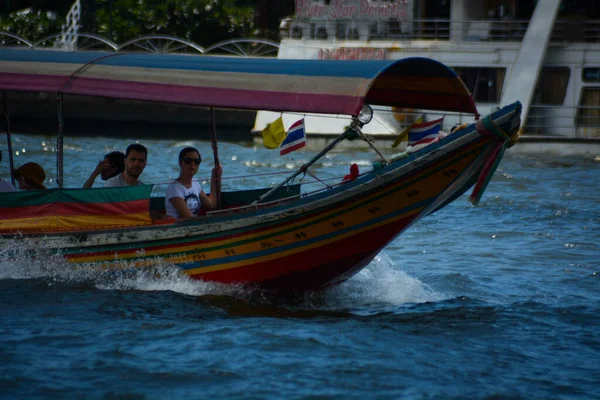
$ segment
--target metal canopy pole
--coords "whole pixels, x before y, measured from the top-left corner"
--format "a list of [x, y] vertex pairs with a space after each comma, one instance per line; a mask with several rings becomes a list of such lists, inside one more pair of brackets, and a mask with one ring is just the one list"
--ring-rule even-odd
[[2, 91], [3, 99], [3, 111], [6, 123], [7, 144], [9, 156], [9, 162], [11, 181], [12, 185], [15, 186], [15, 180], [13, 175], [14, 167], [13, 151], [12, 146], [11, 125], [7, 102], [7, 97], [5, 91]]
[[[211, 144], [213, 152], [214, 162], [214, 167], [216, 168], [220, 166], [218, 155], [218, 146], [216, 134], [216, 125], [214, 109], [213, 107], [210, 107], [210, 116], [211, 120], [210, 125], [210, 130]], [[216, 177], [215, 187], [216, 189], [216, 195], [217, 209], [221, 209], [221, 177]]]
[[61, 93], [58, 93], [57, 96], [58, 121], [59, 127], [58, 126], [57, 147], [57, 183], [59, 188], [62, 189], [63, 187], [63, 130], [63, 97]]
[[359, 137], [369, 145], [381, 158], [385, 163], [386, 165], [390, 163], [389, 161], [374, 144], [362, 131], [359, 126], [353, 126], [354, 130], [358, 133]]

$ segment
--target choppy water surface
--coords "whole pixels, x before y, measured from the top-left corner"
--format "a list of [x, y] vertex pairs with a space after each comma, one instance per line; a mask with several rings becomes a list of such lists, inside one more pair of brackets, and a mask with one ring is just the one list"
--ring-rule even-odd
[[[523, 398], [584, 399], [597, 398], [600, 388], [600, 163], [539, 157], [511, 157], [509, 152], [478, 207], [471, 207], [465, 197], [419, 223], [389, 245], [363, 272], [336, 288], [291, 299], [273, 298], [238, 287], [191, 281], [166, 264], [158, 275], [142, 272], [111, 276], [88, 271], [74, 271], [57, 259], [33, 259], [24, 251], [17, 262], [6, 261], [5, 249], [0, 250], [0, 390], [2, 398], [392, 398]], [[225, 142], [219, 146], [225, 173], [224, 189], [268, 185], [282, 179], [282, 175], [265, 175], [274, 169], [289, 175], [293, 166], [315, 154], [309, 150], [283, 159], [274, 151]], [[80, 186], [105, 152], [124, 148], [130, 142], [99, 138], [68, 140], [66, 158], [67, 186]], [[177, 152], [186, 144], [196, 144], [204, 154], [201, 176], [208, 177], [211, 163], [210, 144], [201, 142], [142, 141], [150, 148], [149, 164], [142, 177], [148, 182], [163, 182], [176, 175]], [[14, 137], [18, 165], [34, 160], [43, 164], [52, 180], [55, 174], [52, 144], [39, 137]], [[319, 179], [337, 179], [346, 174], [352, 161], [367, 169], [374, 156], [367, 152], [334, 153], [313, 168]], [[0, 175], [7, 178], [6, 152]]]

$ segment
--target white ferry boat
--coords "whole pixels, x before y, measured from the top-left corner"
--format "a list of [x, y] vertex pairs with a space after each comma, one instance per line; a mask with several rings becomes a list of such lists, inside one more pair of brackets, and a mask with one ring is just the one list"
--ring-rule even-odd
[[[600, 9], [596, 3], [584, 0], [313, 0], [296, 0], [296, 15], [282, 21], [278, 58], [295, 59], [397, 59], [409, 57], [428, 57], [448, 65], [461, 77], [474, 96], [479, 112], [484, 115], [503, 105], [519, 100], [523, 105], [523, 127], [521, 139], [514, 151], [544, 151], [591, 156], [600, 156]], [[364, 130], [376, 139], [392, 141], [395, 136], [422, 114], [422, 110], [375, 109], [375, 118]], [[340, 117], [319, 118], [307, 115], [305, 125], [310, 141], [327, 140], [332, 134], [341, 132], [349, 122]], [[259, 111], [254, 130], [258, 141], [261, 129], [280, 115]], [[448, 131], [454, 125], [472, 116], [444, 115], [444, 130]], [[298, 119], [298, 115], [283, 114], [286, 127]], [[426, 120], [437, 119], [441, 116], [427, 113]]]

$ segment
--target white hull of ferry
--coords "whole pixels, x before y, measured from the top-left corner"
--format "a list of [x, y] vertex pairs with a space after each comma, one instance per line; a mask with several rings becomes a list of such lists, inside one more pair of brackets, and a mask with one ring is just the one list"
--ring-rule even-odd
[[[516, 100], [523, 101], [527, 113], [522, 134], [532, 139], [517, 147], [524, 151], [550, 151], [562, 154], [600, 155], [600, 20], [587, 21], [585, 34], [597, 34], [597, 39], [582, 36], [582, 31], [572, 43], [568, 31], [570, 19], [565, 22], [558, 11], [558, 0], [549, 0], [526, 21], [494, 21], [479, 20], [476, 8], [482, 8], [482, 2], [452, 0], [446, 40], [438, 37], [424, 39], [403, 31], [395, 37], [370, 37], [374, 30], [372, 21], [361, 25], [360, 21], [331, 21], [330, 17], [299, 18], [289, 26], [289, 37], [281, 40], [278, 58], [297, 59], [344, 58], [349, 59], [427, 57], [442, 62], [455, 70], [473, 92], [479, 112], [484, 115], [509, 102]], [[374, 120], [364, 128], [365, 133], [372, 135], [376, 141], [391, 142], [396, 135], [422, 114], [421, 110], [376, 109]], [[339, 134], [349, 124], [346, 119], [333, 116], [327, 118], [284, 114], [284, 124], [286, 128], [301, 117], [305, 117], [305, 125], [309, 141], [327, 141], [329, 136]], [[444, 117], [444, 130], [449, 130], [453, 125], [471, 120], [473, 116], [453, 114], [442, 115], [427, 113], [426, 120]], [[280, 115], [275, 113], [258, 112], [254, 129], [255, 141], [260, 141], [260, 131]], [[341, 23], [354, 27], [355, 40], [335, 37]], [[414, 31], [418, 25], [424, 26], [427, 21], [402, 21], [401, 28]], [[413, 2], [405, 2], [408, 8], [407, 17], [418, 14], [409, 7], [421, 7]], [[508, 40], [498, 40], [490, 35], [510, 32]], [[310, 36], [315, 32], [328, 36], [326, 40]], [[552, 141], [539, 139], [545, 137], [559, 139]]]

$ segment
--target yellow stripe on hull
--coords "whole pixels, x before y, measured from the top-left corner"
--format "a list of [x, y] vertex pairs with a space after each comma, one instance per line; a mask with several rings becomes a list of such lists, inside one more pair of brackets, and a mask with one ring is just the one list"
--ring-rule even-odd
[[[0, 222], [0, 232], [39, 231], [49, 232], [56, 231], [79, 230], [88, 228], [93, 229], [148, 225], [153, 222], [147, 212], [142, 213], [123, 215], [85, 215], [79, 216], [75, 215], [69, 216], [46, 216], [31, 218], [5, 219]], [[123, 222], [126, 217], [126, 223]]]

